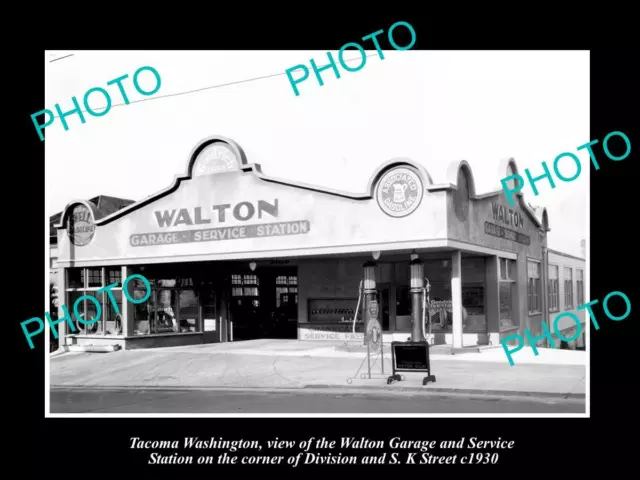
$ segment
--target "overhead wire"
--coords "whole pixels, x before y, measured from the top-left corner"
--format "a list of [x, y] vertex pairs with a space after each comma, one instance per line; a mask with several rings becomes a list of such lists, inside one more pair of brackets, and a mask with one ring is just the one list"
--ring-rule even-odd
[[[137, 103], [139, 103], [171, 97], [190, 94], [218, 88], [260, 80], [262, 80], [279, 76], [286, 75], [286, 72], [279, 73], [235, 81], [222, 84], [218, 84], [182, 92], [172, 93], [145, 98], [137, 100], [133, 100], [128, 103], [112, 104], [110, 108]], [[96, 112], [101, 112], [107, 108], [104, 107], [98, 107], [92, 110]], [[350, 62], [361, 59], [356, 58], [344, 60], [344, 62]], [[377, 52], [376, 54], [368, 55], [364, 58], [369, 58], [378, 55]], [[90, 113], [85, 110], [81, 110], [82, 113]], [[54, 115], [54, 118], [59, 118], [59, 116]]]
[[63, 57], [60, 57], [49, 61], [49, 63], [50, 63], [63, 59], [76, 55], [74, 54], [70, 54]]

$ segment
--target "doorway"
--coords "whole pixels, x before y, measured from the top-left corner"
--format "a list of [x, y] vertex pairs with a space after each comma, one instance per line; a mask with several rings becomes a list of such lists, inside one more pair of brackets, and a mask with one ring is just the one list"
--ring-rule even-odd
[[297, 267], [258, 267], [254, 272], [231, 274], [231, 316], [233, 324], [233, 341], [270, 338], [275, 339], [297, 339], [298, 282]]
[[216, 343], [226, 341], [226, 330], [223, 326], [222, 322], [223, 322], [222, 318], [217, 315], [218, 311], [216, 303], [217, 297], [215, 290], [212, 288], [206, 288], [201, 291], [201, 307], [202, 329], [204, 336], [204, 343]]

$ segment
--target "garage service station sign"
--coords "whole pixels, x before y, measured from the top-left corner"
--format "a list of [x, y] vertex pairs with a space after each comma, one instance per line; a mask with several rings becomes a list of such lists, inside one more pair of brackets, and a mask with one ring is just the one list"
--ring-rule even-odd
[[[232, 240], [236, 239], [307, 234], [310, 230], [310, 221], [304, 220], [278, 222], [279, 205], [277, 198], [270, 202], [260, 200], [256, 202], [243, 201], [235, 205], [225, 204], [207, 207], [184, 208], [169, 210], [153, 211], [158, 228], [171, 230], [134, 234], [130, 236], [130, 244], [135, 247], [139, 246]], [[174, 227], [201, 225], [217, 223], [222, 224], [229, 222], [237, 223], [264, 219], [275, 219], [276, 221], [197, 229], [173, 231]]]

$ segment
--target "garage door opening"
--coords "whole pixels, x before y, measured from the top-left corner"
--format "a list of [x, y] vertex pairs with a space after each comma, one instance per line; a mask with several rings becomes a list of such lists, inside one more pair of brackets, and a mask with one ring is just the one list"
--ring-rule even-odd
[[297, 267], [261, 267], [256, 272], [231, 274], [231, 318], [233, 325], [233, 341], [260, 339], [297, 339], [298, 285]]

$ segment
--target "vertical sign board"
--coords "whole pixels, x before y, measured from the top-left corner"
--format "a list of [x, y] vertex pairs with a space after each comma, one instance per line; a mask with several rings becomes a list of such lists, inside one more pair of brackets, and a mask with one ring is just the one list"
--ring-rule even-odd
[[392, 354], [392, 364], [393, 374], [388, 379], [387, 383], [389, 384], [393, 382], [402, 380], [402, 376], [395, 372], [426, 372], [428, 376], [423, 378], [423, 385], [426, 385], [429, 381], [434, 382], [436, 381], [435, 375], [431, 375], [429, 353], [429, 346], [428, 342], [392, 342], [391, 346]]

